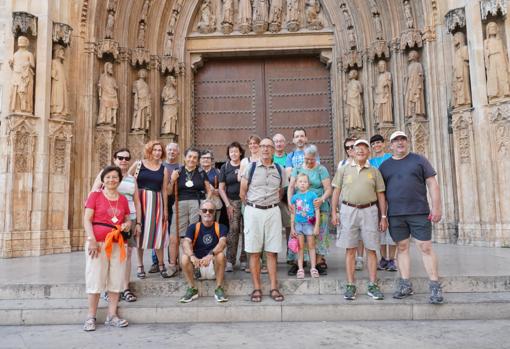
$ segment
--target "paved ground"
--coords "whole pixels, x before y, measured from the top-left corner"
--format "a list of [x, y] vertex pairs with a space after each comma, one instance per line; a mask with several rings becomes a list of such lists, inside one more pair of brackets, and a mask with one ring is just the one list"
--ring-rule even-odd
[[225, 348], [277, 348], [281, 349], [322, 348], [341, 348], [345, 346], [356, 348], [398, 349], [402, 348], [423, 349], [441, 348], [456, 349], [488, 349], [510, 348], [510, 320], [503, 321], [461, 321], [363, 322], [267, 323], [150, 325], [134, 325], [124, 329], [113, 329], [100, 326], [96, 332], [84, 333], [79, 326], [46, 326], [0, 327], [0, 348], [36, 348], [40, 349], [49, 348], [124, 348], [166, 348]]

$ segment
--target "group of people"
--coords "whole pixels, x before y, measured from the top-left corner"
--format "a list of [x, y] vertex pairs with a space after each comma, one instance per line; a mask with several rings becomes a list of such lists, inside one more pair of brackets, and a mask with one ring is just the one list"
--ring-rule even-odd
[[[385, 143], [383, 136], [375, 135], [370, 140], [347, 138], [344, 143], [347, 159], [339, 163], [332, 181], [326, 167], [321, 164], [317, 147], [308, 143], [305, 128], [296, 128], [293, 133], [294, 151], [285, 154], [286, 138], [279, 133], [270, 138], [250, 137], [248, 141], [249, 157], [239, 142], [232, 142], [226, 149], [227, 160], [219, 170], [215, 167], [213, 152], [190, 147], [184, 152], [183, 165], [178, 162], [180, 153], [178, 144], [170, 143], [166, 147], [159, 141], [150, 141], [145, 146], [143, 159], [132, 163], [129, 149], [121, 149], [114, 153], [113, 165], [100, 170], [85, 205], [84, 225], [86, 236], [86, 289], [89, 301], [89, 314], [84, 326], [85, 331], [95, 330], [97, 306], [101, 292], [108, 291], [108, 314], [105, 325], [124, 327], [129, 323], [117, 315], [119, 297], [132, 303], [137, 297], [129, 288], [132, 250], [137, 252], [137, 278], [146, 278], [143, 255], [145, 249], [153, 250], [150, 273], [159, 273], [162, 278], [172, 277], [181, 269], [188, 284], [186, 292], [179, 302], [189, 303], [198, 297], [197, 279], [216, 279], [215, 298], [219, 303], [228, 301], [223, 287], [224, 273], [234, 271], [238, 267], [251, 273], [253, 289], [249, 299], [259, 303], [263, 298], [261, 273], [268, 272], [270, 287], [269, 297], [280, 303], [285, 298], [278, 288], [277, 271], [277, 256], [284, 251], [284, 235], [287, 240], [286, 260], [290, 267], [288, 273], [300, 279], [305, 278], [305, 266], [313, 279], [327, 274], [326, 258], [333, 239], [330, 233], [330, 223], [338, 226], [337, 245], [346, 249], [345, 264], [347, 279], [344, 298], [352, 301], [356, 296], [355, 273], [357, 255], [366, 251], [369, 276], [368, 295], [377, 300], [385, 298], [377, 284], [377, 269], [394, 271], [398, 268], [401, 275], [393, 298], [403, 298], [413, 294], [410, 278], [410, 236], [415, 239], [430, 279], [430, 303], [437, 304], [444, 302], [437, 270], [437, 259], [431, 245], [431, 223], [441, 220], [441, 205], [436, 173], [425, 157], [409, 152], [408, 136], [398, 130], [389, 137], [392, 154], [384, 153]], [[226, 213], [228, 224], [219, 223], [222, 208]], [[168, 248], [169, 266], [165, 266], [164, 251]], [[430, 195], [432, 208], [428, 205], [427, 190]], [[371, 147], [376, 155], [369, 160]], [[381, 250], [381, 261], [377, 259], [377, 250]]]

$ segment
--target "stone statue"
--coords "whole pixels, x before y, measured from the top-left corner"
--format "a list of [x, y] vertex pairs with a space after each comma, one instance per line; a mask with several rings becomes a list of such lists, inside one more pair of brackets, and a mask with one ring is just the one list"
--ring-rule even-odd
[[377, 80], [375, 91], [374, 106], [374, 110], [375, 120], [379, 125], [387, 123], [393, 123], [392, 108], [392, 80], [391, 73], [387, 71], [387, 65], [385, 60], [379, 60], [377, 66], [379, 74]]
[[211, 33], [215, 31], [215, 18], [211, 8], [211, 1], [209, 0], [203, 0], [200, 11], [200, 19], [198, 25], [198, 29], [200, 33]]
[[168, 24], [168, 29], [167, 33], [173, 35], [174, 33], [177, 20], [179, 13], [179, 11], [176, 11], [175, 8], [172, 12], [172, 13], [169, 25]]
[[165, 41], [164, 46], [164, 55], [169, 56], [172, 54], [173, 39], [173, 35], [166, 33]]
[[271, 3], [269, 17], [269, 31], [274, 32], [279, 32], [281, 29], [282, 22], [283, 4], [282, 0], [273, 0]]
[[163, 103], [163, 112], [161, 130], [161, 134], [177, 134], [178, 107], [178, 103], [177, 92], [176, 88], [177, 86], [176, 78], [170, 74], [166, 79], [166, 83], [161, 94], [161, 98]]
[[375, 0], [369, 0], [369, 2], [370, 10], [373, 15], [378, 14], [379, 14], [379, 11]]
[[306, 8], [305, 9], [307, 24], [309, 29], [315, 30], [319, 30], [323, 28], [323, 24], [319, 17], [319, 14], [321, 10], [320, 4], [318, 0], [307, 0], [305, 4]]
[[223, 16], [222, 25], [223, 33], [225, 34], [229, 34], [233, 31], [234, 19], [234, 7], [233, 0], [223, 0]]
[[52, 81], [51, 88], [50, 111], [51, 115], [67, 116], [69, 114], [68, 109], [68, 105], [67, 84], [65, 70], [64, 66], [65, 52], [64, 48], [57, 44], [54, 49], [51, 71], [51, 77]]
[[113, 74], [113, 65], [110, 61], [104, 64], [104, 71], [99, 80], [98, 86], [99, 102], [99, 111], [97, 125], [104, 125], [106, 124], [114, 126], [116, 125], [118, 105], [119, 107], [118, 98], [118, 86]]
[[297, 0], [287, 0], [287, 29], [292, 32], [294, 32], [299, 30], [299, 19], [300, 15], [299, 6], [299, 1]]
[[373, 17], [376, 35], [376, 39], [378, 40], [382, 40], [384, 39], [383, 32], [383, 26], [381, 18], [379, 14], [378, 14]]
[[240, 29], [241, 33], [245, 34], [251, 31], [252, 19], [252, 12], [251, 1], [249, 0], [240, 0], [239, 5], [239, 17]]
[[142, 9], [140, 19], [140, 21], [147, 22], [148, 10], [149, 10], [150, 0], [145, 0]]
[[139, 79], [134, 82], [132, 93], [134, 94], [134, 110], [131, 131], [145, 130], [149, 130], [151, 118], [151, 97], [150, 93], [149, 86], [145, 80], [148, 72], [144, 69], [140, 69], [138, 73], [138, 77]]
[[347, 107], [348, 127], [350, 129], [364, 130], [363, 113], [363, 98], [362, 100], [363, 89], [362, 85], [358, 80], [358, 71], [354, 69], [349, 72], [348, 76], [350, 80], [347, 85], [346, 102]]
[[406, 118], [411, 118], [417, 116], [425, 116], [424, 87], [424, 79], [423, 68], [419, 60], [419, 54], [416, 50], [409, 51], [408, 58], [409, 64], [406, 78], [404, 114]]
[[140, 20], [139, 25], [137, 39], [137, 46], [138, 48], [142, 48], [145, 47], [145, 22], [141, 21]]
[[115, 16], [113, 11], [108, 11], [108, 15], [107, 20], [105, 32], [105, 38], [109, 39], [113, 38], [113, 32], [114, 28]]
[[504, 97], [510, 96], [510, 90], [508, 72], [509, 68], [507, 54], [501, 38], [499, 35], [499, 29], [497, 23], [493, 22], [489, 22], [486, 29], [487, 37], [484, 41], [484, 52], [486, 69], [487, 83], [487, 92], [490, 101]]
[[410, 2], [409, 0], [404, 0], [404, 4], [403, 2], [404, 8], [404, 14], [407, 28], [410, 29], [414, 28], [414, 19]]
[[269, 7], [268, 0], [255, 0], [253, 10], [253, 30], [257, 33], [262, 33], [267, 30], [268, 22], [268, 15]]
[[351, 49], [355, 49], [357, 46], [357, 42], [355, 33], [353, 28], [349, 28], [348, 30], [347, 28], [347, 34], [349, 46]]
[[34, 79], [35, 59], [33, 54], [29, 51], [28, 52], [29, 40], [24, 36], [20, 36], [18, 39], [18, 50], [13, 54], [13, 59], [8, 62], [12, 70], [10, 93], [10, 106], [9, 111], [14, 112], [33, 113], [34, 83]]
[[454, 34], [453, 40], [455, 49], [453, 68], [453, 108], [472, 104], [471, 103], [470, 81], [469, 64], [469, 59], [468, 48], [465, 41], [465, 36], [463, 32], [459, 31]]

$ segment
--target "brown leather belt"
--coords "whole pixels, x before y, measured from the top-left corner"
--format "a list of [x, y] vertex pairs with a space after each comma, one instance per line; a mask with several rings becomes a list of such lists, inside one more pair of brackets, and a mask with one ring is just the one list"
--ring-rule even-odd
[[379, 202], [375, 201], [367, 204], [354, 204], [344, 201], [342, 201], [342, 204], [344, 204], [348, 206], [353, 207], [360, 209], [362, 209], [370, 207], [375, 205]]
[[262, 210], [269, 209], [279, 206], [278, 205], [278, 203], [270, 205], [265, 206], [261, 205], [254, 204], [250, 202], [247, 202], [246, 205], [259, 209], [264, 209]]

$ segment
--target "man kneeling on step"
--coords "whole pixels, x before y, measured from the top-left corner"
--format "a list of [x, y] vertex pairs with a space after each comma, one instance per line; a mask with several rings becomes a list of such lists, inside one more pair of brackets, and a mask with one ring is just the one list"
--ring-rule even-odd
[[188, 285], [186, 293], [180, 300], [181, 303], [188, 303], [198, 298], [198, 290], [195, 285], [195, 279], [216, 279], [215, 298], [217, 302], [225, 302], [229, 300], [225, 295], [222, 285], [224, 279], [226, 238], [228, 231], [227, 227], [215, 221], [216, 208], [213, 202], [209, 200], [202, 201], [200, 213], [201, 222], [189, 226], [182, 244], [183, 252], [181, 259], [181, 266]]

